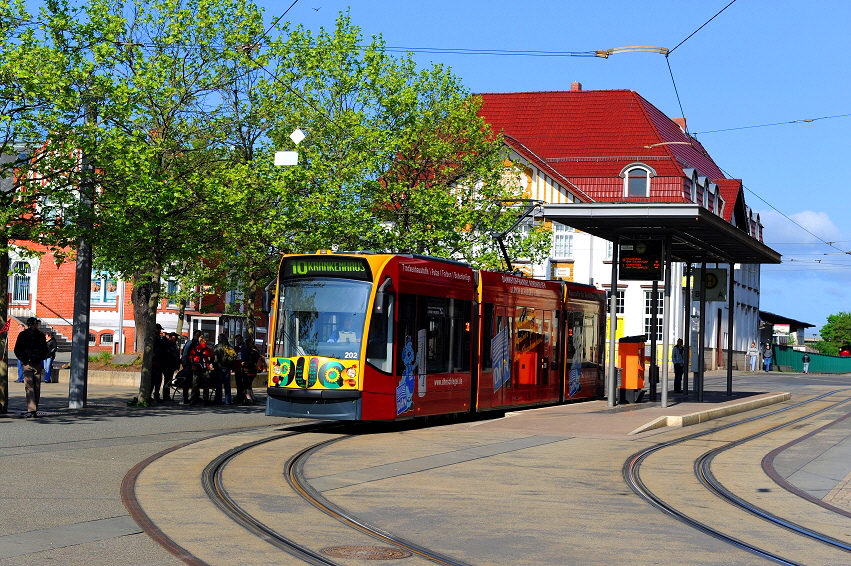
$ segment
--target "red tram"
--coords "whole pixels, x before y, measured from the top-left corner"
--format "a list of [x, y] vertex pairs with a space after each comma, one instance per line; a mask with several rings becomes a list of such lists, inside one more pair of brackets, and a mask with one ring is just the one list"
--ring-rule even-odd
[[320, 254], [283, 256], [271, 319], [267, 415], [346, 420], [388, 420], [525, 407], [603, 395], [605, 293], [591, 286], [557, 281], [545, 281], [501, 273], [475, 270], [460, 262], [404, 254]]

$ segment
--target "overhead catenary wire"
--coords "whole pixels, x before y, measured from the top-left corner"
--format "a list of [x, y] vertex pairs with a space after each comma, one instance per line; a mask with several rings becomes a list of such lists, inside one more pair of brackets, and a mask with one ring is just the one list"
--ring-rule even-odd
[[731, 0], [728, 4], [693, 32], [679, 43], [673, 48], [669, 50], [667, 56], [674, 51], [683, 44], [696, 34], [713, 20], [719, 15], [732, 5], [737, 0]]
[[759, 128], [801, 123], [809, 123], [821, 120], [835, 119], [838, 118], [851, 117], [851, 113], [844, 114], [834, 115], [813, 118], [792, 120], [786, 121], [755, 125], [735, 127], [714, 130], [710, 130], [699, 132], [694, 132], [693, 135], [723, 132], [747, 129]]

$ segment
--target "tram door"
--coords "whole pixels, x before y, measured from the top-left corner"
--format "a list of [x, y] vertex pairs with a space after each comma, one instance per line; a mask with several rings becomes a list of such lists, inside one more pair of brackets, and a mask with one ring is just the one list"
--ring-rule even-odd
[[514, 382], [513, 401], [519, 403], [538, 402], [541, 398], [541, 390], [544, 383], [548, 381], [547, 366], [549, 365], [545, 351], [545, 344], [543, 328], [543, 317], [544, 311], [530, 307], [515, 307], [515, 347], [512, 382]]

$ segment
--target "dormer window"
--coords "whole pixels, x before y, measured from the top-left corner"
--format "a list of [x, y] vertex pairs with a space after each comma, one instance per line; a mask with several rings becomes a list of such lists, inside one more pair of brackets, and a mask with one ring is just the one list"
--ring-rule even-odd
[[655, 171], [648, 166], [641, 164], [631, 164], [623, 169], [620, 176], [624, 179], [624, 198], [637, 197], [641, 197], [645, 198], [650, 196], [650, 186], [651, 178], [655, 175]]

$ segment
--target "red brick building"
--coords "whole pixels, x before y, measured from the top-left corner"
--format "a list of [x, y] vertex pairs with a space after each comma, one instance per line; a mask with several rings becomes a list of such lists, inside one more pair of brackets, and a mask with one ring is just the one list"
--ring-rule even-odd
[[[10, 253], [9, 302], [9, 316], [13, 318], [9, 330], [9, 347], [12, 348], [27, 318], [33, 316], [39, 319], [42, 330], [50, 329], [54, 331], [61, 350], [70, 350], [73, 322], [76, 265], [72, 262], [56, 263], [54, 254], [42, 246], [27, 242], [19, 242], [20, 246], [42, 254], [38, 257], [29, 257], [25, 254]], [[132, 284], [108, 275], [93, 273], [92, 279], [89, 318], [89, 353], [109, 352], [114, 354], [137, 351], [135, 325], [131, 300]], [[182, 334], [187, 335], [197, 329], [204, 331], [213, 341], [222, 331], [231, 336], [245, 331], [245, 320], [241, 314], [223, 314], [227, 312], [240, 312], [233, 291], [219, 294], [212, 293], [204, 296], [200, 304], [192, 302], [186, 310]], [[157, 314], [157, 321], [168, 332], [175, 331], [178, 323], [178, 305], [163, 299]], [[257, 313], [257, 338], [265, 343], [265, 317]], [[175, 281], [163, 281], [164, 290], [174, 289]]]

